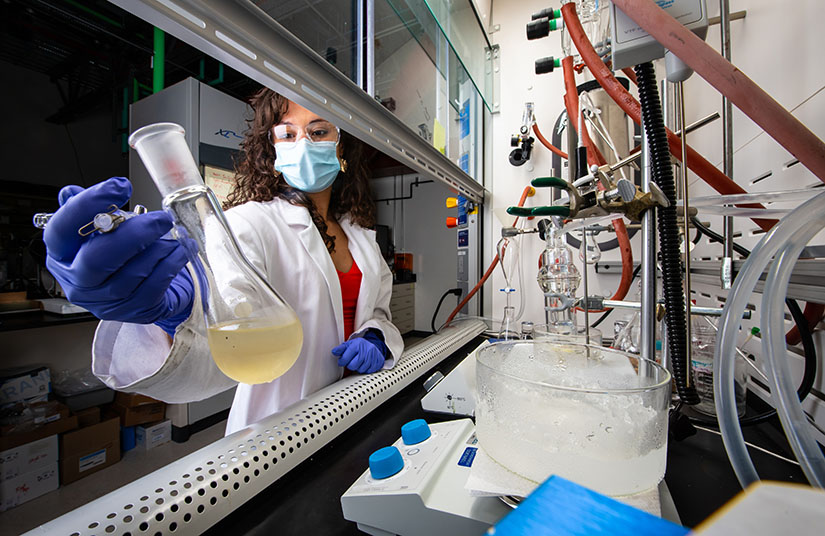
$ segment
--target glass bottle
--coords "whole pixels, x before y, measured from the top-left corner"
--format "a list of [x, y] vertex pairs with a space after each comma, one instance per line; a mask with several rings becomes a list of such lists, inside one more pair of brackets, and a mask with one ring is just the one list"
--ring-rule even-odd
[[220, 370], [229, 377], [242, 383], [253, 384], [270, 382], [285, 373], [296, 361], [301, 350], [303, 339], [302, 327], [296, 313], [275, 291], [242, 253], [214, 193], [205, 185], [186, 143], [184, 129], [175, 123], [159, 123], [140, 128], [129, 137], [130, 146], [136, 150], [163, 197], [163, 208], [174, 217], [173, 235], [184, 247], [196, 274], [194, 278], [196, 294], [201, 300], [211, 354]]
[[[701, 400], [699, 404], [692, 407], [697, 411], [706, 415], [715, 416], [716, 414], [713, 384], [714, 379], [713, 372], [718, 327], [708, 316], [691, 315], [691, 360], [692, 376], [696, 390]], [[734, 389], [737, 408], [739, 416], [743, 416], [746, 409], [746, 365], [742, 356], [737, 354], [735, 362], [734, 377]]]

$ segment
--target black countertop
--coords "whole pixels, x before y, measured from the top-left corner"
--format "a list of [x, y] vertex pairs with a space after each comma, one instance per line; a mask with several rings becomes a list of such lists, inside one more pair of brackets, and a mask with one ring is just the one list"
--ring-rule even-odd
[[[432, 423], [453, 420], [451, 416], [424, 412], [419, 404], [424, 393], [423, 380], [436, 370], [446, 374], [484, 340], [476, 338], [353, 426], [268, 488], [210, 529], [209, 535], [237, 534], [262, 535], [362, 535], [354, 523], [343, 519], [339, 498], [366, 469], [369, 454], [381, 447], [390, 445], [400, 437], [400, 427], [412, 419], [423, 418]], [[684, 525], [694, 527], [741, 490], [723, 448], [721, 436], [699, 430], [696, 435], [669, 445], [666, 481]], [[761, 476], [765, 479], [806, 482], [799, 467], [752, 449], [752, 456]], [[779, 432], [769, 423], [746, 429], [746, 440], [790, 458], [787, 445]]]

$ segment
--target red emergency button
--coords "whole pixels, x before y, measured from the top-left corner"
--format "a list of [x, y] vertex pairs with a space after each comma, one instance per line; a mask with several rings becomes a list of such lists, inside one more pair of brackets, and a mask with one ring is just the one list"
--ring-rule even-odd
[[456, 217], [447, 217], [445, 222], [448, 229], [449, 228], [454, 228], [458, 226], [458, 218]]

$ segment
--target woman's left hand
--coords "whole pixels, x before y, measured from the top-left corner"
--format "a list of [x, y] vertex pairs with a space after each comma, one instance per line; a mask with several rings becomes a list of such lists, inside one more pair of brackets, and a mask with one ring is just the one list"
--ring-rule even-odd
[[370, 330], [362, 337], [351, 339], [332, 349], [332, 354], [338, 356], [338, 365], [362, 374], [374, 373], [383, 368], [388, 351], [387, 347], [378, 334]]

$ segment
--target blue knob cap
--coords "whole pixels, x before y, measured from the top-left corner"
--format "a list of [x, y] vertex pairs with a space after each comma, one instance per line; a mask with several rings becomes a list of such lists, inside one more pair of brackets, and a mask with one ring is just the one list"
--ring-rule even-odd
[[404, 424], [401, 429], [402, 439], [405, 445], [414, 445], [422, 442], [431, 436], [430, 428], [424, 419], [417, 419]]
[[396, 474], [403, 468], [404, 464], [401, 454], [395, 446], [388, 446], [380, 449], [372, 453], [369, 457], [369, 467], [372, 478], [381, 479], [387, 478]]

